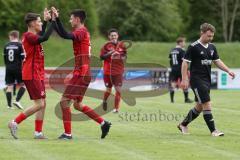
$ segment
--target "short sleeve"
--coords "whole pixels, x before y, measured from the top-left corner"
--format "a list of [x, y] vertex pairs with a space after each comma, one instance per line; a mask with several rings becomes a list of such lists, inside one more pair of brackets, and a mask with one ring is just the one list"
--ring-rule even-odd
[[19, 46], [20, 58], [23, 60], [25, 58], [25, 54], [21, 43]]
[[180, 56], [181, 54], [181, 59], [183, 59], [185, 55], [185, 50], [181, 49]]
[[5, 46], [3, 51], [3, 55], [4, 55], [8, 54], [6, 53], [7, 51], [6, 50], [6, 46]]
[[4, 62], [6, 65], [7, 57], [7, 52], [6, 47], [5, 45], [3, 53], [4, 57]]
[[212, 56], [212, 60], [215, 61], [216, 61], [220, 60], [217, 50], [215, 46], [213, 46], [213, 51], [210, 52], [214, 52], [210, 54], [214, 54]]
[[193, 47], [190, 45], [187, 50], [185, 55], [184, 56], [183, 60], [189, 62], [193, 61], [192, 60], [193, 51]]

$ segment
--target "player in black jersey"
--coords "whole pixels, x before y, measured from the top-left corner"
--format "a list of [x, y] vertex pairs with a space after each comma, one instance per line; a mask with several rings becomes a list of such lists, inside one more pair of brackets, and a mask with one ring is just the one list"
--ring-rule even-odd
[[233, 79], [236, 75], [231, 71], [229, 69], [220, 59], [216, 47], [211, 43], [209, 43], [213, 40], [215, 29], [215, 27], [207, 23], [203, 23], [200, 27], [201, 34], [200, 39], [190, 45], [183, 60], [182, 67], [182, 84], [181, 84], [183, 88], [187, 88], [189, 83], [187, 72], [188, 68], [188, 64], [190, 63], [190, 81], [191, 87], [195, 95], [195, 99], [196, 103], [195, 107], [189, 111], [187, 117], [177, 126], [183, 134], [188, 134], [188, 129], [187, 127], [189, 123], [199, 116], [200, 113], [203, 112], [203, 116], [206, 123], [210, 131], [212, 136], [223, 136], [225, 133], [218, 131], [215, 127], [215, 123], [211, 111], [210, 95], [211, 73], [211, 66], [212, 62], [219, 68], [228, 73]]
[[25, 88], [22, 79], [22, 62], [24, 58], [24, 52], [22, 46], [22, 45], [19, 41], [19, 32], [14, 30], [14, 31], [9, 32], [9, 38], [10, 42], [7, 43], [4, 48], [4, 62], [6, 67], [6, 71], [5, 80], [7, 87], [6, 91], [6, 95], [8, 106], [8, 108], [12, 108], [12, 98], [13, 87], [16, 82], [20, 87], [16, 97], [16, 101], [14, 102], [13, 103], [17, 108], [22, 109], [24, 109], [23, 108], [19, 102], [25, 91]]
[[[170, 89], [170, 94], [171, 102], [174, 103], [174, 97], [175, 89], [180, 87], [180, 83], [182, 78], [181, 71], [181, 67], [182, 63], [185, 53], [184, 46], [185, 48], [185, 37], [178, 37], [176, 43], [177, 41], [177, 43], [176, 47], [171, 50], [169, 55], [170, 63], [171, 70], [169, 79], [170, 81], [170, 86], [169, 91]], [[183, 89], [183, 91], [185, 99], [185, 103], [192, 103], [193, 101], [189, 99], [188, 94], [188, 87], [187, 89]]]

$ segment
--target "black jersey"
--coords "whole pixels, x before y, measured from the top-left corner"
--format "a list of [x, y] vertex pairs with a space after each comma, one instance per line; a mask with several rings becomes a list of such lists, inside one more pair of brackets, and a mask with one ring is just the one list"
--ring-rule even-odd
[[211, 81], [211, 67], [212, 61], [216, 61], [219, 60], [219, 57], [215, 46], [211, 43], [209, 43], [205, 46], [198, 40], [190, 45], [187, 50], [184, 60], [188, 62], [191, 62], [190, 67], [190, 81], [204, 81], [208, 83], [212, 82]]
[[4, 60], [6, 67], [6, 69], [14, 70], [17, 69], [21, 69], [22, 65], [22, 62], [24, 58], [24, 52], [22, 46], [23, 45], [19, 42], [10, 42], [6, 44], [4, 48]]
[[175, 71], [177, 71], [181, 72], [182, 59], [184, 58], [185, 52], [182, 48], [178, 47], [177, 47], [173, 49], [172, 49], [169, 55], [171, 69]]

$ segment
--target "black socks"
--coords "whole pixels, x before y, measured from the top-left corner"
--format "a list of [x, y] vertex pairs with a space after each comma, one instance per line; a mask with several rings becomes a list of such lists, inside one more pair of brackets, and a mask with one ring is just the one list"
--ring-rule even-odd
[[204, 110], [203, 112], [203, 116], [206, 123], [211, 133], [214, 131], [215, 131], [215, 123], [212, 115], [211, 110]]
[[185, 118], [181, 124], [184, 126], [186, 126], [191, 122], [198, 117], [200, 113], [194, 108], [192, 108], [188, 113], [188, 114]]

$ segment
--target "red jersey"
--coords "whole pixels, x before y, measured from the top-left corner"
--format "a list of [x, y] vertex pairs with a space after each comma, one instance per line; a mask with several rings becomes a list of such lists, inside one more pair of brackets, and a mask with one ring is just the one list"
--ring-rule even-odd
[[32, 79], [39, 80], [44, 80], [44, 54], [43, 49], [41, 45], [38, 41], [39, 36], [33, 33], [29, 32], [25, 32], [23, 35], [22, 41], [22, 45], [26, 56], [23, 62], [22, 71], [22, 79], [25, 80], [34, 80]]
[[[103, 70], [105, 75], [116, 75], [123, 74], [124, 72], [124, 62], [126, 58], [126, 50], [121, 43], [122, 42], [118, 42], [118, 43], [113, 45], [115, 46], [114, 50], [120, 54], [115, 54], [111, 56], [110, 56], [104, 60], [103, 65]], [[101, 56], [108, 53], [110, 51], [108, 50], [107, 50], [105, 46], [110, 42], [108, 42], [102, 47], [100, 55]]]
[[90, 35], [86, 27], [82, 27], [73, 31], [72, 33], [74, 37], [73, 43], [73, 47], [75, 59], [75, 66], [73, 74], [75, 75], [86, 76], [86, 75], [90, 76], [90, 54], [91, 50], [90, 41]]

